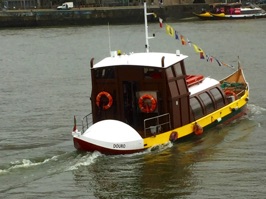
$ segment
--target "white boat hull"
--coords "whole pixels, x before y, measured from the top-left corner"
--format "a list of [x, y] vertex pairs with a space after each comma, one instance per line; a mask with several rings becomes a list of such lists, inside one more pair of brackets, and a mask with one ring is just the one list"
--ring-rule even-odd
[[89, 128], [82, 134], [77, 131], [72, 133], [75, 147], [80, 150], [91, 151], [98, 151], [102, 152], [106, 154], [125, 154], [132, 153], [144, 150], [144, 143], [142, 138], [137, 131], [136, 131], [131, 127], [125, 123], [115, 120], [104, 120], [99, 122], [98, 122], [93, 125]]

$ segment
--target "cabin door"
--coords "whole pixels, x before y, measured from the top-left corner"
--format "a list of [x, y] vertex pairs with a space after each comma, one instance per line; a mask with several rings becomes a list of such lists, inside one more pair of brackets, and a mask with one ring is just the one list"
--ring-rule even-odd
[[137, 123], [137, 108], [138, 110], [136, 99], [137, 101], [136, 95], [137, 89], [136, 82], [132, 81], [123, 81], [123, 108], [125, 120], [126, 123], [133, 127], [135, 127]]

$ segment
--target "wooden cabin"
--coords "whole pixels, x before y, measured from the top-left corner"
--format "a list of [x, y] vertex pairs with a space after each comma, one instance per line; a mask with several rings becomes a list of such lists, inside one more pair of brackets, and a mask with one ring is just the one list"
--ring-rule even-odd
[[[113, 64], [104, 60], [94, 66], [93, 59], [91, 61], [91, 71], [92, 89], [91, 98], [93, 123], [103, 120], [110, 119], [115, 119], [127, 123], [135, 129], [144, 137], [150, 136], [150, 133], [158, 133], [167, 131], [185, 125], [194, 121], [207, 114], [224, 106], [228, 101], [218, 81], [213, 79], [206, 79], [200, 75], [187, 75], [185, 67], [184, 60], [187, 56], [181, 55], [177, 62], [166, 64], [166, 60], [165, 56], [160, 57], [160, 65], [154, 65], [136, 64], [136, 60], [133, 65], [127, 62], [123, 62], [121, 56], [121, 64], [117, 64], [117, 59], [114, 66]], [[197, 85], [205, 80], [208, 81], [199, 87]], [[139, 63], [143, 63], [142, 59]], [[116, 58], [119, 59], [119, 54]]]

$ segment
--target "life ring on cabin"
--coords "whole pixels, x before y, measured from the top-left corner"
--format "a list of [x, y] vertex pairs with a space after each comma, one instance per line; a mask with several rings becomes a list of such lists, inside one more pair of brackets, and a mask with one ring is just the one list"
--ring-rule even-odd
[[237, 95], [235, 94], [236, 93], [231, 90], [227, 89], [226, 91], [225, 89], [225, 95], [228, 96], [234, 96], [235, 100], [237, 99]]
[[197, 135], [198, 136], [202, 134], [203, 132], [203, 128], [197, 123], [195, 123], [193, 129], [193, 130], [196, 136]]
[[[157, 106], [157, 102], [155, 98], [151, 95], [147, 94], [144, 95], [139, 98], [138, 104], [141, 111], [142, 112], [146, 113], [150, 113], [155, 111]], [[147, 103], [147, 102], [144, 101], [149, 100], [151, 103], [150, 107]]]
[[107, 104], [102, 106], [104, 110], [105, 110], [109, 109], [112, 105], [113, 103], [113, 99], [110, 93], [106, 92], [107, 91], [103, 91], [99, 93], [96, 97], [96, 104], [100, 109], [100, 105], [101, 99], [103, 96], [107, 98], [108, 99], [108, 103]]

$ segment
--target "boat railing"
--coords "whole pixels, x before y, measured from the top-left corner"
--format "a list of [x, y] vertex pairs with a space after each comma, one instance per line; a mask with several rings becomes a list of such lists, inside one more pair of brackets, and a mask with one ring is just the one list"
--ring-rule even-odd
[[89, 113], [89, 114], [84, 117], [83, 116], [82, 123], [82, 133], [84, 133], [89, 127], [90, 125], [91, 127], [92, 121], [92, 113]]
[[236, 94], [238, 98], [244, 95], [245, 94], [245, 90], [241, 90], [240, 92], [236, 93]]
[[144, 120], [144, 134], [145, 138], [147, 135], [145, 134], [150, 133], [154, 135], [158, 134], [162, 132], [164, 132], [171, 129], [170, 116], [170, 114], [168, 113], [160, 115], [154, 117], [148, 118]]

